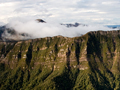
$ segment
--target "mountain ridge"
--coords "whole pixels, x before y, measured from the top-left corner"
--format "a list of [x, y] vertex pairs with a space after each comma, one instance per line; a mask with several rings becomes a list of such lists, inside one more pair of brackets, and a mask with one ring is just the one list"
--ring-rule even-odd
[[32, 40], [21, 41], [15, 42], [0, 42], [0, 73], [1, 71], [0, 80], [0, 89], [3, 90], [9, 89], [10, 90], [19, 89], [23, 90], [27, 89], [42, 90], [48, 89], [46, 90], [85, 90], [83, 89], [90, 90], [102, 90], [100, 89], [107, 90], [119, 90], [120, 88], [119, 83], [120, 85], [119, 77], [120, 79], [120, 70], [119, 63], [120, 65], [119, 59], [120, 59], [119, 55], [120, 49], [120, 30], [116, 31], [102, 31], [90, 32], [80, 37], [69, 38], [67, 37], [58, 36], [52, 37], [40, 38]]

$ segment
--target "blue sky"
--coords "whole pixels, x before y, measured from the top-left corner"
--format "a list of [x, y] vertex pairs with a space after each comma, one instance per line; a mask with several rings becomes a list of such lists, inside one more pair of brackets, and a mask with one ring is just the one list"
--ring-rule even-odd
[[60, 23], [69, 23], [78, 22], [86, 24], [100, 24], [104, 25], [111, 24], [120, 24], [120, 0], [0, 0], [0, 24], [5, 23], [7, 23], [12, 20], [24, 18], [31, 19], [35, 19], [39, 18], [43, 19], [47, 21], [47, 20], [56, 21]]

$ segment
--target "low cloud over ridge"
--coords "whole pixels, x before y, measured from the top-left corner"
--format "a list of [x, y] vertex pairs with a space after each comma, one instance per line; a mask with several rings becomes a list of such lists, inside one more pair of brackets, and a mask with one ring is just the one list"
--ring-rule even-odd
[[[19, 33], [26, 33], [30, 35], [32, 37], [30, 37], [31, 39], [38, 38], [47, 37], [51, 37], [55, 36], [60, 35], [67, 37], [73, 37], [80, 36], [87, 33], [87, 32], [92, 31], [102, 30], [104, 31], [108, 30], [112, 30], [114, 29], [110, 29], [110, 28], [98, 25], [93, 25], [83, 26], [81, 25], [77, 27], [72, 27], [68, 28], [63, 25], [61, 25], [58, 23], [54, 22], [46, 21], [48, 23], [39, 23], [34, 20], [25, 20], [27, 21], [23, 20], [25, 21], [19, 20], [15, 20], [11, 21], [11, 22], [7, 24], [7, 28], [11, 28], [15, 30]], [[4, 37], [8, 37], [10, 38], [10, 35], [8, 36], [7, 32], [5, 35], [4, 33]]]

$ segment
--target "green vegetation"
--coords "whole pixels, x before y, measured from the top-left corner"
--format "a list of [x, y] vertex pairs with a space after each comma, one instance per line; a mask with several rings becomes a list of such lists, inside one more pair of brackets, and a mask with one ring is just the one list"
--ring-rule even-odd
[[43, 38], [31, 40], [14, 42], [0, 42], [0, 90], [119, 90], [120, 88], [120, 38], [119, 31], [111, 32], [113, 31], [107, 32], [100, 31], [96, 32], [91, 32], [84, 35], [80, 37], [70, 38], [60, 36]]

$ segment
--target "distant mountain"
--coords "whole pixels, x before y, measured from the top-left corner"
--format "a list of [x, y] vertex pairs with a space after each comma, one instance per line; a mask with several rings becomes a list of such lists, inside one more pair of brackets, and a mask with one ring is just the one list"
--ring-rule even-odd
[[1, 28], [0, 26], [0, 41], [13, 41], [26, 40], [30, 38], [31, 36], [29, 34], [25, 33], [19, 33], [15, 30], [11, 28], [7, 28], [6, 26], [2, 26]]
[[74, 23], [76, 24], [60, 24], [63, 25], [69, 28], [72, 27], [84, 26], [88, 26], [89, 25], [78, 23]]
[[38, 21], [40, 23], [46, 23], [44, 20], [40, 19], [36, 19], [36, 21]]
[[120, 25], [105, 25], [108, 27], [113, 29], [117, 28], [120, 29]]
[[5, 26], [0, 26], [0, 40], [2, 36], [2, 35], [6, 28]]

